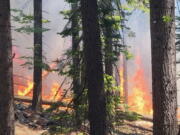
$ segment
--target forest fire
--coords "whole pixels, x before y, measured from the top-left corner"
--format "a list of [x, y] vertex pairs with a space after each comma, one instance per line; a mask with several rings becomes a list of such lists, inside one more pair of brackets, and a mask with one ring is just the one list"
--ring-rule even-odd
[[27, 87], [21, 86], [22, 85], [18, 86], [17, 95], [22, 96], [32, 96], [31, 92], [33, 88], [33, 82], [29, 81], [27, 83]]
[[[130, 110], [143, 115], [152, 115], [153, 112], [152, 107], [152, 101], [151, 97], [152, 97], [150, 93], [150, 89], [147, 83], [145, 76], [144, 71], [141, 66], [142, 66], [141, 60], [140, 57], [136, 57], [135, 64], [136, 62], [137, 67], [133, 75], [129, 77], [130, 88], [129, 86], [130, 91], [128, 97], [128, 102], [129, 108]], [[121, 71], [120, 73], [122, 74]], [[120, 76], [122, 76], [121, 74]]]
[[49, 96], [48, 100], [49, 99], [50, 100], [57, 101], [61, 98], [60, 87], [58, 83], [54, 83], [52, 86]]
[[124, 77], [123, 71], [124, 72], [123, 68], [121, 66], [119, 74], [120, 78], [120, 97], [124, 97], [125, 96], [124, 93], [124, 80], [125, 82]]
[[[47, 94], [46, 95], [43, 87], [43, 93], [42, 98], [46, 100], [54, 101], [58, 101], [61, 97], [61, 89], [59, 84], [57, 83], [53, 83], [51, 87], [50, 92]], [[18, 89], [15, 89], [15, 94], [17, 94], [19, 96], [32, 97], [33, 87], [33, 82], [29, 81], [27, 81], [27, 86], [20, 85], [16, 88]]]
[[[28, 97], [32, 97], [33, 93], [33, 82], [31, 78], [32, 77], [26, 77], [18, 75], [14, 75], [14, 81], [15, 85], [14, 89], [15, 91], [15, 95], [20, 96]], [[42, 98], [46, 100], [50, 100], [57, 101], [60, 99], [61, 95], [61, 89], [59, 84], [55, 82], [53, 82], [51, 86], [50, 90], [46, 90], [48, 89], [44, 87], [46, 86], [43, 86], [42, 91]], [[21, 65], [26, 62], [24, 60], [20, 59], [20, 54], [19, 56], [18, 50], [16, 46], [14, 46], [13, 49], [14, 54], [16, 54], [14, 60], [14, 64]], [[42, 78], [43, 80], [46, 79], [46, 78], [50, 72], [51, 71], [48, 71], [44, 70], [42, 74]], [[56, 63], [51, 63], [49, 67], [50, 69], [54, 69], [57, 65]]]

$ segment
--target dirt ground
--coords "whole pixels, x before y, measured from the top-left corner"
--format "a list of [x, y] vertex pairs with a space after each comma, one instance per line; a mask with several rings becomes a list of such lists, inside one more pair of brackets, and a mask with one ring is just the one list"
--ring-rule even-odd
[[142, 121], [144, 120], [137, 120], [139, 121], [130, 122], [126, 121], [124, 125], [123, 125], [118, 128], [119, 134], [121, 133], [123, 135], [152, 135], [152, 122]]
[[15, 124], [15, 135], [40, 135], [44, 132], [46, 131], [40, 130], [33, 130], [24, 125], [21, 124], [17, 122]]
[[[117, 128], [117, 132], [118, 131], [115, 135], [152, 135], [152, 122], [142, 121], [144, 120], [137, 120], [139, 121], [130, 122], [126, 121], [123, 125]], [[34, 130], [24, 125], [19, 123], [20, 122], [16, 122], [15, 125], [15, 130], [16, 128], [15, 135], [42, 135], [42, 133], [48, 132], [44, 130]], [[77, 133], [70, 133], [67, 135], [77, 135]], [[58, 134], [61, 135], [63, 134]], [[48, 133], [47, 135], [49, 135]]]

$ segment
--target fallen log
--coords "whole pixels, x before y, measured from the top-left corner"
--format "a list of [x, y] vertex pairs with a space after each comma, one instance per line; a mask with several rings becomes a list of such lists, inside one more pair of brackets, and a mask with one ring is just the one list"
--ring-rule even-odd
[[[68, 103], [66, 103], [58, 101], [57, 102], [55, 101], [51, 101], [43, 100], [42, 103], [42, 105], [54, 105], [55, 104], [57, 106], [62, 107], [66, 107], [71, 108], [71, 106], [68, 106]], [[20, 96], [14, 96], [14, 100], [19, 102], [32, 103], [32, 98], [28, 97]]]

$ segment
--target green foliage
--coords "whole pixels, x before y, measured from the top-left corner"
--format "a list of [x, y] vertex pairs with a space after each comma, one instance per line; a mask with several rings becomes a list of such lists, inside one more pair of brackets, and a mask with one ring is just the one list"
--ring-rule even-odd
[[132, 57], [133, 59], [133, 54], [131, 53], [127, 50], [123, 50], [123, 52], [127, 60], [131, 59]]
[[50, 23], [50, 20], [44, 19], [42, 19], [42, 23]]
[[50, 126], [49, 131], [52, 135], [54, 134], [54, 135], [58, 133], [56, 132], [66, 134], [74, 130], [74, 120], [73, 115], [69, 112], [62, 112], [64, 111], [57, 113], [52, 116], [51, 119], [54, 123], [57, 123], [55, 124]]
[[[120, 1], [114, 0], [113, 1], [109, 0], [104, 1], [100, 0], [98, 4], [99, 4], [99, 11], [101, 31], [101, 37], [103, 46], [104, 59], [112, 62], [113, 64], [119, 60], [119, 57], [120, 53], [125, 53], [127, 57], [127, 59], [131, 58], [130, 53], [127, 52], [126, 49], [124, 42], [124, 35], [123, 37], [124, 31], [130, 31], [129, 29], [125, 24], [126, 20], [127, 21], [126, 17], [130, 15], [128, 11], [122, 8], [122, 5]], [[111, 46], [112, 50], [109, 49], [109, 46]]]
[[[122, 97], [120, 97], [120, 87], [115, 85], [115, 81], [113, 77], [105, 74], [104, 77], [104, 83], [106, 94], [106, 100], [107, 116], [108, 114], [107, 120], [107, 124], [109, 132], [113, 132], [115, 129], [115, 127], [120, 126], [124, 123], [124, 120], [133, 121], [139, 120], [142, 116], [134, 112], [129, 111], [128, 107], [129, 106], [121, 102], [122, 98], [121, 100]], [[122, 108], [124, 109], [119, 109]], [[123, 107], [120, 107], [121, 106]]]
[[[128, 10], [122, 8], [122, 5], [119, 4], [119, 1], [115, 0], [111, 1], [112, 0], [100, 0], [98, 1], [99, 11], [98, 9], [99, 16], [99, 20], [101, 33], [101, 37], [103, 52], [104, 55], [103, 60], [108, 58], [110, 60], [114, 63], [117, 61], [120, 53], [124, 53], [125, 54], [127, 59], [133, 58], [132, 54], [124, 47], [122, 36], [123, 38], [121, 31], [125, 29], [125, 30], [129, 30], [129, 29], [125, 24], [124, 22], [127, 21], [125, 17], [131, 14]], [[116, 119], [118, 116], [119, 119], [117, 119], [122, 122], [125, 119], [133, 120], [137, 118], [136, 115], [127, 111], [125, 117], [128, 117], [126, 118], [122, 118], [121, 121], [118, 115], [120, 114], [117, 110], [118, 107], [121, 103], [120, 94], [118, 94], [120, 89], [119, 86], [116, 86], [115, 79], [111, 76], [105, 74], [104, 77], [104, 86], [106, 94], [106, 103], [108, 118], [108, 125], [109, 129], [113, 127], [116, 122]], [[79, 7], [75, 10], [69, 10], [61, 11], [60, 14], [62, 14], [67, 21], [67, 23], [64, 28], [62, 32], [57, 33], [63, 37], [73, 36], [72, 35], [73, 31], [77, 32], [82, 33], [81, 25], [81, 15], [79, 12]], [[78, 109], [79, 113], [82, 114], [81, 120], [87, 120], [87, 112], [88, 108], [87, 101], [87, 91], [86, 89], [80, 97], [84, 104], [79, 104]], [[80, 49], [78, 51], [74, 52], [70, 49], [66, 51], [65, 56], [72, 61], [73, 56], [80, 56], [80, 60], [81, 72], [84, 65], [83, 60], [83, 54], [82, 49], [84, 48], [80, 46], [80, 42], [79, 41], [79, 45]], [[68, 77], [73, 78], [75, 73], [79, 71], [75, 71], [73, 63], [72, 62], [70, 63], [64, 67], [64, 69], [60, 71], [60, 74]], [[137, 4], [137, 0], [133, 0], [131, 1], [126, 2], [128, 6], [134, 9], [140, 9], [144, 11], [145, 12], [147, 8], [148, 4], [147, 5], [147, 0], [142, 0], [146, 3], [140, 4], [141, 2]], [[79, 23], [79, 27], [73, 28], [71, 26], [72, 19], [73, 15], [78, 15], [76, 16], [77, 18]], [[112, 46], [113, 49], [111, 53], [106, 50], [107, 46]], [[70, 4], [75, 3], [78, 1], [76, 0], [65, 0]], [[60, 121], [60, 117], [63, 119], [67, 119], [61, 116], [62, 114], [58, 114], [58, 118], [53, 120], [57, 120], [59, 119]], [[73, 113], [69, 115], [71, 115], [71, 119], [72, 123], [74, 122], [73, 118], [75, 114]], [[107, 44], [107, 39], [112, 41], [112, 44]], [[109, 2], [113, 2], [113, 6], [110, 6]], [[76, 98], [77, 94], [72, 96]], [[62, 130], [62, 128], [58, 129]], [[67, 121], [69, 120], [64, 120]]]
[[162, 17], [163, 21], [163, 22], [167, 23], [172, 22], [173, 18], [170, 16], [164, 16]]
[[27, 26], [23, 26], [19, 28], [15, 29], [15, 31], [22, 33], [30, 34], [33, 33], [39, 33], [48, 31], [51, 29], [43, 28], [42, 29], [40, 28], [33, 29], [35, 28], [29, 25], [25, 25]]
[[135, 37], [136, 36], [134, 32], [130, 31], [128, 33], [128, 37]]
[[15, 14], [16, 15], [12, 15], [12, 17], [13, 21], [14, 21], [20, 24], [27, 24], [32, 23], [34, 18], [33, 15], [29, 14], [29, 15], [24, 14], [22, 10], [15, 9], [11, 9], [11, 12], [12, 10]]
[[60, 11], [60, 14], [64, 16], [64, 20], [65, 19], [69, 20], [73, 13], [73, 11], [71, 10], [63, 10], [65, 11]]
[[[11, 9], [12, 13], [12, 20], [20, 25], [20, 27], [19, 28], [15, 28], [15, 31], [22, 33], [30, 34], [33, 33], [41, 33], [49, 31], [51, 29], [45, 28], [36, 28], [35, 30], [33, 24], [34, 20], [34, 16], [30, 14], [25, 14], [22, 10], [16, 9]], [[49, 23], [50, 21], [46, 19], [42, 19], [42, 23]]]
[[106, 74], [104, 74], [104, 84], [106, 95], [106, 104], [107, 114], [108, 118], [107, 116], [108, 122], [107, 120], [108, 124], [108, 129], [111, 130], [109, 129], [113, 128], [113, 123], [117, 120], [115, 119], [116, 113], [116, 109], [118, 105], [120, 102], [120, 98], [119, 93], [118, 95], [120, 89], [119, 87], [115, 85], [115, 81], [113, 77]]
[[[18, 58], [26, 61], [22, 64], [20, 66], [24, 67], [28, 67], [28, 69], [32, 69], [33, 67], [32, 68], [33, 64], [33, 60], [34, 58], [30, 56], [22, 56]], [[39, 64], [36, 64], [39, 66], [43, 69], [49, 71], [50, 73], [50, 67], [47, 63], [43, 62], [41, 64], [41, 60], [36, 60], [36, 62], [40, 61]]]
[[28, 67], [28, 69], [32, 69], [33, 61], [33, 57], [27, 56], [22, 56], [18, 58], [26, 61], [22, 64], [20, 66], [24, 67]]
[[149, 13], [149, 0], [126, 0], [127, 3], [124, 5], [123, 4], [123, 8], [127, 10], [132, 11], [135, 9], [137, 9], [147, 13], [148, 11]]
[[124, 111], [118, 110], [116, 113], [115, 119], [117, 120], [113, 123], [115, 127], [116, 127], [120, 126], [124, 124], [124, 120], [130, 121], [134, 121], [138, 120], [142, 118], [142, 116], [134, 112], [126, 111]]
[[115, 28], [115, 25], [120, 25], [120, 22], [124, 19], [122, 17], [117, 15], [115, 16], [108, 16], [107, 14], [104, 18], [104, 25], [108, 27], [114, 26]]
[[80, 25], [74, 28], [74, 26], [72, 29], [71, 24], [71, 22], [73, 17], [76, 16], [78, 22], [80, 22], [80, 16], [79, 18], [80, 14], [78, 9], [71, 9], [73, 10], [68, 10], [60, 11], [60, 15], [61, 13], [63, 15], [65, 20], [69, 20], [68, 21], [66, 25], [63, 30], [64, 31], [62, 31], [56, 34], [62, 35], [60, 36], [65, 37], [72, 36], [73, 32], [76, 32], [81, 31], [81, 28], [79, 27]]
[[56, 34], [62, 35], [60, 36], [65, 37], [72, 35], [72, 28], [69, 28], [68, 27], [64, 28], [65, 29], [61, 32]]
[[80, 97], [78, 96], [80, 95], [74, 95], [74, 99], [72, 100], [76, 100], [77, 98], [81, 98], [77, 100], [81, 100], [82, 104], [78, 105], [78, 107], [76, 111], [74, 110], [73, 106], [74, 105], [67, 105], [72, 108], [73, 108], [73, 109], [67, 110], [62, 111], [59, 107], [59, 105], [65, 105], [62, 103], [57, 103], [53, 104], [50, 108], [45, 111], [47, 112], [53, 114], [50, 119], [54, 124], [49, 127], [49, 130], [51, 134], [55, 134], [59, 133], [66, 134], [70, 133], [71, 131], [75, 131], [79, 130], [76, 125], [76, 116], [75, 112], [77, 112], [80, 117], [79, 116], [79, 121], [81, 121], [83, 122], [88, 119], [88, 115], [87, 110], [88, 110], [87, 99], [87, 89], [85, 89]]
[[66, 0], [66, 2], [71, 3], [69, 4], [76, 3], [80, 0]]

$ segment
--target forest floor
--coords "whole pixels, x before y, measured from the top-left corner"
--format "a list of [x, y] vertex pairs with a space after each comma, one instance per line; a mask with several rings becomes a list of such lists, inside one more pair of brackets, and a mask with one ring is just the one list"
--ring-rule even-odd
[[134, 122], [130, 121], [132, 122], [126, 121], [123, 123], [125, 124], [119, 127], [118, 128], [119, 134], [117, 131], [117, 135], [152, 135], [152, 122], [150, 122], [142, 120], [138, 120], [136, 121], [132, 121]]
[[[47, 113], [43, 112], [44, 113], [34, 114], [31, 110], [26, 104], [20, 103], [16, 103], [15, 106], [15, 114], [16, 118], [15, 129], [15, 135], [50, 135], [47, 130], [48, 130], [49, 124], [52, 124], [52, 121], [48, 118], [51, 116]], [[122, 124], [120, 126], [116, 127], [115, 132], [114, 131], [113, 135], [152, 135], [152, 119], [150, 118], [143, 118], [133, 121], [124, 120]], [[78, 132], [79, 133], [74, 132], [70, 132], [72, 133], [64, 134], [64, 135], [87, 135], [89, 134], [85, 134]], [[88, 132], [88, 128], [87, 127], [83, 127], [82, 131]], [[63, 135], [63, 134], [55, 134], [58, 135]]]
[[[138, 121], [134, 122], [126, 122], [123, 126], [119, 127], [118, 126], [118, 130], [117, 134], [120, 135], [152, 135], [152, 124], [151, 122], [141, 121]], [[42, 135], [44, 132], [44, 135], [48, 135], [48, 132], [46, 130], [34, 129], [28, 127], [28, 126], [21, 124], [18, 122], [16, 122], [15, 127], [16, 130], [15, 135]], [[74, 133], [70, 133], [67, 135], [83, 135], [81, 134], [76, 133], [72, 132]]]
[[43, 130], [34, 130], [30, 128], [25, 125], [21, 124], [18, 122], [16, 122], [15, 125], [15, 135], [40, 135], [44, 132], [46, 131]]
[[[138, 121], [130, 122], [126, 121], [123, 125], [117, 128], [117, 133], [114, 135], [152, 135], [152, 123], [150, 122], [139, 120]], [[48, 131], [47, 130], [37, 129], [33, 129], [29, 127], [26, 125], [21, 124], [18, 122], [15, 123], [15, 128], [16, 130], [15, 135], [43, 135], [41, 134], [45, 135], [49, 135]], [[72, 132], [72, 133], [67, 134], [69, 135], [83, 135], [83, 134]], [[61, 134], [56, 134], [59, 135], [63, 135]]]

